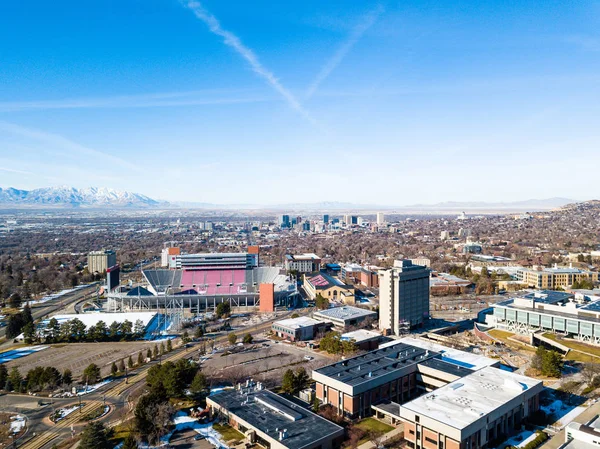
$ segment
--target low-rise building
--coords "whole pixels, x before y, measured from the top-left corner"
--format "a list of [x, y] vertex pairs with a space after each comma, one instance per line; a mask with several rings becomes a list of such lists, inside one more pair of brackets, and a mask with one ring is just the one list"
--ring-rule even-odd
[[300, 406], [276, 394], [264, 389], [258, 383], [258, 388], [253, 386], [240, 387], [234, 390], [226, 390], [207, 397], [207, 403], [212, 417], [226, 419], [229, 424], [245, 436], [246, 443], [252, 444], [258, 444], [263, 447], [273, 449], [331, 449], [340, 447], [344, 437], [344, 432], [343, 428]]
[[432, 272], [430, 278], [430, 294], [435, 295], [462, 294], [472, 285], [471, 281], [446, 273], [442, 273]]
[[598, 282], [599, 278], [598, 272], [593, 272], [571, 267], [560, 267], [556, 266], [551, 268], [528, 269], [524, 268], [517, 271], [517, 279], [523, 282], [531, 288], [544, 289], [564, 289], [574, 284], [572, 283], [588, 280], [594, 283]]
[[456, 449], [468, 448], [473, 449], [495, 447], [507, 437], [519, 430], [526, 419], [539, 409], [539, 395], [544, 388], [541, 381], [492, 367], [488, 367], [465, 376], [407, 403], [400, 405], [400, 417], [404, 423], [404, 436], [410, 448], [437, 449], [437, 448]]
[[363, 329], [359, 329], [354, 331], [348, 332], [341, 335], [341, 340], [349, 341], [353, 341], [360, 350], [364, 350], [368, 351], [376, 349], [379, 345], [382, 338], [381, 334], [376, 332]]
[[322, 321], [307, 317], [297, 317], [274, 322], [271, 327], [274, 334], [279, 337], [291, 341], [301, 341], [312, 340], [318, 335], [323, 334], [333, 327], [332, 323], [324, 320]]
[[321, 259], [316, 254], [312, 253], [307, 253], [299, 255], [293, 255], [289, 254], [285, 255], [285, 269], [289, 271], [296, 271], [300, 273], [310, 273], [319, 271], [321, 266]]
[[313, 276], [304, 275], [304, 288], [310, 299], [314, 300], [319, 294], [330, 301], [341, 302], [348, 304], [355, 304], [355, 291], [354, 287], [345, 284], [340, 280], [324, 273], [320, 273]]
[[600, 446], [600, 418], [597, 416], [585, 424], [574, 422], [568, 424], [565, 429], [565, 444], [559, 447], [562, 449], [598, 449]]
[[325, 321], [332, 322], [335, 327], [341, 329], [347, 329], [351, 327], [359, 326], [366, 320], [375, 320], [377, 316], [376, 312], [366, 309], [349, 306], [343, 306], [339, 307], [335, 307], [323, 310], [313, 313], [313, 317]]

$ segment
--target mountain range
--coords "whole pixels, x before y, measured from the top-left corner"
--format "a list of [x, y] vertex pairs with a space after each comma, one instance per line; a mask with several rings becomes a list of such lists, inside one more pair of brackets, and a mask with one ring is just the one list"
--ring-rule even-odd
[[142, 194], [134, 193], [107, 188], [98, 188], [94, 187], [79, 189], [66, 186], [26, 190], [21, 190], [13, 188], [0, 189], [0, 206], [27, 207], [110, 207], [141, 208], [156, 207], [163, 204]]
[[562, 207], [576, 201], [565, 198], [533, 199], [514, 202], [446, 202], [434, 204], [418, 204], [406, 206], [391, 206], [342, 202], [295, 203], [270, 205], [244, 204], [223, 204], [184, 202], [174, 203], [156, 200], [142, 194], [106, 188], [93, 187], [80, 189], [66, 186], [21, 190], [13, 188], [0, 189], [0, 207], [18, 208], [22, 207], [35, 208], [51, 207], [74, 208], [128, 208], [132, 209], [155, 208], [176, 208], [218, 210], [265, 210], [294, 212], [299, 211], [362, 211], [366, 212], [383, 211], [387, 213], [421, 213], [428, 214], [461, 212], [474, 213], [545, 211]]

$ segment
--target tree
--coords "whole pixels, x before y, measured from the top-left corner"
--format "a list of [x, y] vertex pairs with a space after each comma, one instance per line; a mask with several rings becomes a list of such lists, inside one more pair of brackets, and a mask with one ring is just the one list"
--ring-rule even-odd
[[5, 365], [4, 364], [0, 364], [0, 388], [3, 388], [5, 385], [8, 378], [8, 371]]
[[153, 349], [153, 353], [152, 355], [155, 360], [159, 355], [159, 350], [157, 345], [155, 343], [155, 345]]
[[227, 302], [223, 302], [218, 304], [216, 310], [216, 314], [218, 318], [227, 317], [231, 314], [231, 307], [229, 303]]
[[142, 338], [144, 334], [145, 328], [144, 324], [142, 320], [138, 319], [135, 323], [134, 330], [134, 336], [137, 338]]
[[184, 343], [188, 343], [190, 340], [189, 333], [186, 329], [182, 334], [182, 342]]
[[56, 341], [59, 339], [60, 333], [60, 325], [57, 319], [53, 317], [49, 321], [47, 326], [46, 327], [46, 333], [48, 338], [52, 341]]
[[328, 309], [329, 307], [329, 301], [319, 293], [316, 297], [315, 300], [315, 304], [318, 309], [323, 310]]
[[117, 364], [113, 361], [111, 367], [111, 373], [114, 377], [117, 374], [118, 370]]
[[62, 377], [62, 381], [63, 385], [70, 385], [72, 382], [72, 374], [71, 370], [67, 369], [66, 368], [63, 372]]
[[121, 359], [119, 363], [119, 371], [121, 372], [125, 372], [125, 364], [124, 359]]
[[142, 396], [139, 400], [134, 411], [136, 430], [141, 437], [152, 444], [158, 441], [161, 436], [168, 432], [168, 427], [171, 417], [174, 412], [172, 405], [168, 402], [165, 393], [159, 389], [152, 389], [150, 393]]
[[152, 353], [150, 348], [148, 348], [146, 352], [146, 358], [148, 359], [152, 359]]
[[234, 333], [230, 333], [228, 336], [228, 341], [230, 345], [234, 345], [236, 343], [237, 339], [237, 335]]
[[13, 367], [10, 372], [8, 379], [11, 385], [13, 390], [17, 392], [21, 392], [23, 379], [17, 367]]
[[112, 445], [110, 442], [108, 432], [103, 423], [96, 421], [88, 424], [82, 433], [81, 439], [79, 443], [79, 449], [112, 449]]
[[300, 316], [298, 313], [293, 313], [291, 316], [292, 319], [297, 318]]
[[318, 413], [319, 412], [320, 404], [319, 400], [316, 395], [313, 398], [312, 405], [312, 409], [314, 413]]
[[536, 353], [532, 359], [531, 366], [534, 370], [535, 369], [545, 376], [554, 377], [560, 377], [563, 365], [562, 356], [557, 352], [552, 350], [548, 350], [541, 345], [536, 351]]
[[127, 435], [127, 436], [124, 440], [121, 449], [136, 449], [138, 448], [138, 444], [134, 436], [131, 433]]
[[121, 331], [124, 336], [127, 336], [132, 334], [133, 332], [133, 324], [128, 320], [124, 320], [121, 325]]
[[367, 432], [367, 436], [368, 440], [372, 443], [375, 448], [380, 448], [384, 436], [384, 432], [380, 430], [376, 429], [369, 429]]
[[160, 347], [160, 353], [162, 356], [165, 352], [165, 347], [164, 342], [161, 342]]
[[14, 338], [20, 334], [25, 324], [22, 313], [17, 313], [9, 316], [7, 325], [6, 330], [6, 336], [9, 338]]
[[249, 333], [248, 333], [244, 335], [243, 339], [243, 343], [246, 344], [251, 344], [253, 341], [253, 336]]
[[132, 369], [134, 367], [134, 363], [132, 358], [131, 355], [128, 358], [128, 360], [127, 365], [129, 369]]
[[208, 383], [206, 377], [202, 371], [198, 370], [194, 377], [190, 386], [190, 391], [194, 394], [200, 394], [208, 388]]
[[600, 364], [594, 363], [585, 363], [581, 371], [581, 373], [585, 381], [588, 385], [592, 385], [593, 380], [600, 372]]
[[287, 369], [284, 374], [282, 381], [282, 383], [281, 390], [286, 393], [290, 394], [294, 394], [295, 382], [295, 377], [293, 372], [291, 369]]
[[139, 366], [143, 365], [144, 361], [144, 360], [141, 350], [138, 354], [137, 361], [137, 365]]
[[88, 384], [93, 384], [97, 382], [101, 377], [100, 368], [96, 364], [92, 363], [83, 371], [82, 381]]
[[298, 394], [298, 393], [306, 388], [310, 382], [310, 378], [306, 372], [305, 368], [301, 367], [296, 370], [296, 372], [294, 375], [294, 394]]
[[204, 332], [201, 326], [199, 326], [195, 329], [194, 336], [196, 338], [202, 338], [204, 334]]
[[16, 309], [20, 308], [22, 303], [22, 301], [21, 297], [19, 293], [15, 292], [9, 298], [8, 303], [9, 307]]
[[23, 334], [24, 342], [28, 344], [32, 343], [36, 340], [36, 336], [34, 324], [32, 322], [28, 322], [23, 328]]
[[168, 339], [167, 342], [166, 346], [166, 350], [167, 352], [171, 352], [173, 349], [171, 339]]

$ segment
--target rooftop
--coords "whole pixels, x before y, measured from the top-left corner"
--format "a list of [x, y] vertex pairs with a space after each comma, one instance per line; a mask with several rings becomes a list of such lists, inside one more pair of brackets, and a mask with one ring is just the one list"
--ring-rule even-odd
[[314, 316], [321, 318], [336, 320], [344, 320], [344, 321], [376, 315], [376, 312], [369, 310], [356, 307], [348, 306], [341, 306], [319, 311], [314, 313]]
[[365, 383], [382, 376], [418, 363], [438, 355], [437, 353], [432, 352], [403, 343], [397, 343], [394, 345], [379, 349], [320, 368], [314, 371], [320, 374], [331, 378], [351, 386], [355, 386]]
[[279, 443], [291, 449], [300, 449], [327, 437], [334, 437], [343, 434], [343, 429], [339, 426], [282, 397], [267, 390], [242, 391], [232, 390], [225, 390], [207, 398], [209, 402], [214, 402], [245, 422], [274, 439], [279, 441], [279, 431], [286, 430], [286, 437]]
[[[408, 337], [393, 341], [400, 342], [441, 354], [441, 360], [451, 364], [476, 371], [486, 367], [498, 364], [498, 360], [492, 359], [481, 355], [452, 348], [433, 342], [415, 338]], [[391, 344], [387, 343], [379, 347]]]
[[291, 260], [320, 260], [320, 257], [313, 253], [306, 253], [297, 255], [286, 254], [286, 259]]
[[381, 334], [373, 331], [363, 330], [365, 329], [361, 329], [342, 334], [341, 337], [342, 340], [353, 340], [357, 343], [370, 340], [381, 337]]
[[343, 282], [338, 279], [328, 275], [324, 273], [320, 273], [311, 277], [307, 277], [306, 281], [310, 283], [315, 289], [326, 289], [335, 286], [350, 288], [350, 287], [345, 285]]
[[305, 317], [301, 317], [293, 318], [277, 321], [273, 323], [289, 329], [298, 329], [303, 327], [314, 326], [322, 323], [323, 322], [309, 317]]
[[535, 388], [542, 389], [542, 382], [528, 377], [491, 367], [486, 367], [472, 374], [461, 378], [401, 406], [401, 409], [407, 409], [419, 415], [427, 417], [457, 429], [463, 429], [517, 397], [525, 391]]

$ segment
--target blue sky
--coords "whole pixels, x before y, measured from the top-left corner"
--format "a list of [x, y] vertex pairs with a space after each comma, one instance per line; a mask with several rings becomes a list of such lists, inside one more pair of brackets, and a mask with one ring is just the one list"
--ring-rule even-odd
[[0, 186], [30, 189], [55, 185], [103, 186], [143, 193], [158, 199], [224, 203], [265, 203], [336, 201], [397, 205], [473, 200], [504, 201], [559, 196], [585, 200], [600, 196], [593, 174], [600, 165], [600, 2], [583, 1], [440, 1], [420, 2], [398, 1], [248, 1], [106, 0], [94, 2], [33, 0], [0, 3]]

